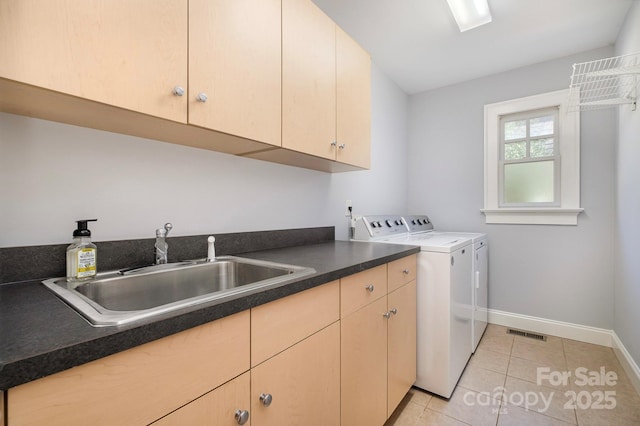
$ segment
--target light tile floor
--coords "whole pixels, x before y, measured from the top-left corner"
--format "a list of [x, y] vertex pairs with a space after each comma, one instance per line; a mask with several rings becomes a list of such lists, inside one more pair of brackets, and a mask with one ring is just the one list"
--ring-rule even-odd
[[[476, 352], [471, 358], [453, 394], [448, 400], [413, 387], [384, 426], [463, 425], [483, 426], [528, 425], [640, 426], [640, 397], [620, 364], [611, 348], [550, 336], [544, 341], [506, 334], [506, 327], [489, 325]], [[606, 382], [606, 376], [614, 373], [618, 376], [615, 385]], [[549, 374], [543, 378], [544, 371], [537, 368], [546, 368]], [[566, 373], [571, 375], [565, 380], [560, 376]]]

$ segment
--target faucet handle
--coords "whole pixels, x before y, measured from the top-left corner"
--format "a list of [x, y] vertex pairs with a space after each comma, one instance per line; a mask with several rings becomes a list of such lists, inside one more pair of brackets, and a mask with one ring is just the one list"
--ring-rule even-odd
[[165, 237], [167, 236], [169, 232], [173, 227], [171, 223], [166, 223], [164, 226], [164, 228], [160, 228], [156, 230], [156, 237]]
[[215, 237], [213, 236], [209, 236], [207, 240], [208, 244], [208, 250], [207, 259], [205, 259], [209, 262], [215, 261]]

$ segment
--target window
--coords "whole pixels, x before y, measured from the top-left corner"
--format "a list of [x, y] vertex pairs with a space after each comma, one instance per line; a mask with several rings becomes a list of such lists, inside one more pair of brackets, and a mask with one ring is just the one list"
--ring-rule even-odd
[[579, 113], [566, 113], [569, 100], [568, 90], [555, 92], [493, 104], [485, 105], [485, 207], [483, 211], [487, 223], [509, 223], [577, 225], [577, 215], [583, 210], [579, 206]]
[[557, 150], [557, 138], [558, 107], [548, 109], [505, 115], [500, 118], [501, 144], [500, 177], [500, 207], [549, 206], [559, 206], [559, 166], [560, 160]]

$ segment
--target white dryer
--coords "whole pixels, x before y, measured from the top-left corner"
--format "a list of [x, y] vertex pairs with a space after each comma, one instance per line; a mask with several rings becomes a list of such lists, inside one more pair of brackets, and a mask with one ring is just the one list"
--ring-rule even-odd
[[410, 233], [405, 219], [399, 216], [364, 216], [356, 219], [354, 234], [354, 240], [419, 246], [417, 280], [417, 377], [415, 386], [448, 398], [450, 397], [472, 353], [472, 312], [471, 273], [473, 254], [471, 238], [428, 232], [420, 232]]
[[472, 297], [472, 351], [475, 352], [488, 323], [488, 239], [486, 234], [482, 233], [458, 232], [445, 232], [435, 231], [432, 223], [426, 215], [412, 215], [403, 217], [411, 234], [415, 235], [428, 232], [434, 235], [446, 235], [452, 237], [467, 238], [471, 239], [473, 252], [471, 273], [472, 277], [472, 285], [471, 289]]

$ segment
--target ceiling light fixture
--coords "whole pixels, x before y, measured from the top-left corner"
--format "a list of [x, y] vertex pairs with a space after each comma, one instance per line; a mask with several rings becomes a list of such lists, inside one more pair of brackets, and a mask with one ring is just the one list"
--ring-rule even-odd
[[447, 0], [447, 1], [461, 32], [463, 32], [491, 22], [492, 20], [487, 0]]

